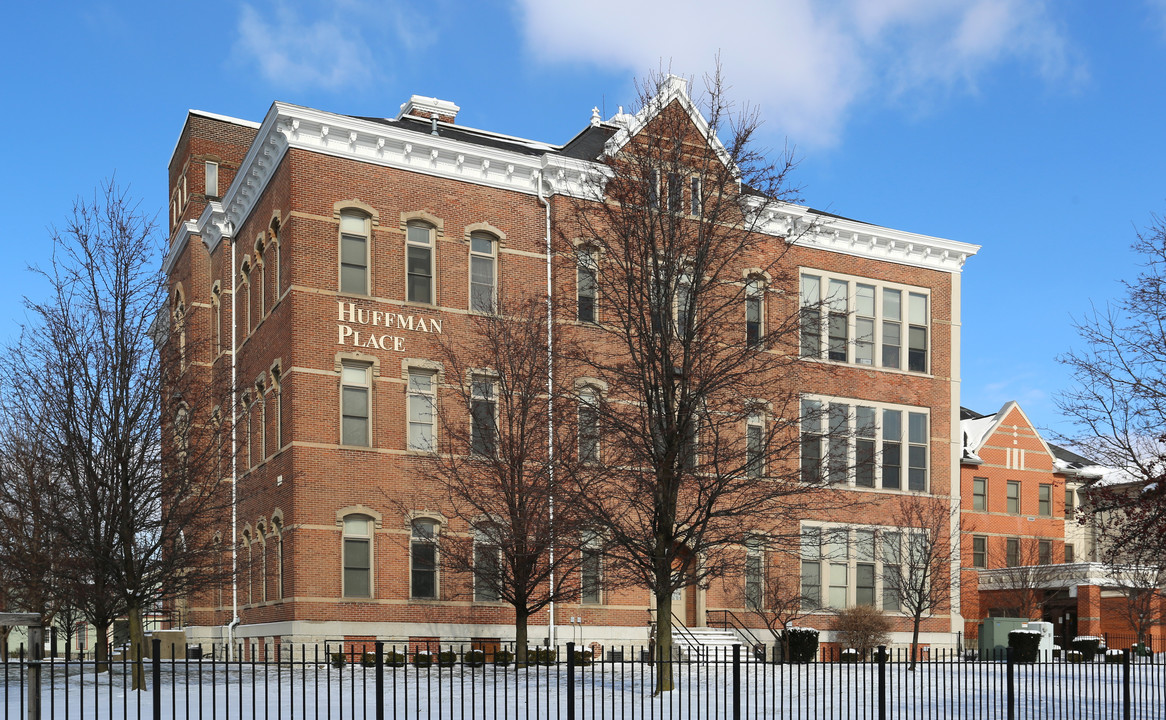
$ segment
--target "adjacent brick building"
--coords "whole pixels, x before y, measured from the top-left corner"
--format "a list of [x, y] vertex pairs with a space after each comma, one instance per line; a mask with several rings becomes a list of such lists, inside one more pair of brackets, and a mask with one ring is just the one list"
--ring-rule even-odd
[[[458, 126], [456, 104], [414, 96], [394, 118], [359, 118], [276, 102], [260, 124], [193, 111], [188, 115], [170, 164], [171, 248], [165, 266], [194, 371], [222, 381], [235, 377], [237, 414], [223, 409], [223, 423], [234, 421], [234, 461], [222, 473], [239, 491], [234, 516], [214, 519], [226, 563], [235, 552], [237, 580], [188, 599], [180, 610], [191, 639], [222, 640], [236, 618], [235, 638], [267, 643], [351, 640], [495, 642], [512, 638], [510, 607], [455, 591], [464, 581], [441, 577], [432, 533], [458, 524], [426, 478], [432, 444], [442, 443], [425, 403], [447, 392], [435, 340], [465, 333], [472, 313], [489, 311], [491, 298], [519, 288], [546, 287], [549, 263], [555, 291], [576, 295], [556, 322], [577, 324], [586, 334], [589, 268], [547, 253], [548, 234], [620, 139], [669, 106], [695, 113], [683, 80], [666, 78], [651, 109], [602, 121], [596, 111], [580, 133], [561, 146]], [[808, 372], [801, 400], [830, 418], [831, 430], [803, 427], [803, 463], [843, 455], [837, 482], [864, 503], [861, 514], [836, 512], [798, 519], [805, 545], [800, 559], [763, 558], [801, 572], [803, 592], [824, 608], [870, 602], [898, 612], [880, 572], [907, 531], [889, 522], [898, 502], [916, 492], [954, 500], [960, 481], [960, 271], [975, 245], [918, 235], [788, 205], [766, 220], [762, 230], [779, 239], [801, 224], [817, 226], [789, 252], [790, 286], [766, 288], [762, 313], [798, 313], [797, 297], [817, 329], [802, 331], [804, 363], [830, 365], [831, 372]], [[557, 611], [561, 630], [586, 642], [641, 643], [647, 639], [649, 593], [635, 590], [608, 592], [600, 587]], [[702, 627], [712, 611], [741, 609], [744, 577], [687, 590], [681, 623]], [[924, 624], [924, 642], [947, 645], [964, 624], [957, 589]], [[548, 636], [546, 612], [532, 618], [532, 640]], [[825, 610], [801, 622], [824, 628]], [[904, 641], [908, 618], [899, 619], [897, 641]], [[743, 308], [741, 333], [751, 322]]]

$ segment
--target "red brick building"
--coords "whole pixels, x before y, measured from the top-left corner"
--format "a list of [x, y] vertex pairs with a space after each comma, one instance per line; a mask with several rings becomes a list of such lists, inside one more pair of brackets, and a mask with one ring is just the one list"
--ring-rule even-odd
[[[223, 471], [238, 491], [233, 518], [216, 519], [226, 561], [237, 562], [236, 580], [187, 600], [182, 617], [192, 639], [223, 640], [235, 619], [234, 637], [261, 643], [380, 638], [389, 641], [503, 642], [513, 637], [510, 606], [453, 592], [459, 583], [439, 571], [434, 533], [457, 524], [426, 481], [432, 446], [442, 442], [425, 404], [447, 392], [434, 340], [465, 334], [471, 313], [488, 311], [490, 298], [520, 287], [546, 287], [549, 264], [555, 291], [579, 295], [563, 322], [584, 326], [588, 268], [547, 253], [548, 235], [609, 151], [663, 107], [695, 112], [683, 80], [667, 78], [651, 111], [601, 120], [596, 111], [580, 133], [561, 146], [459, 126], [454, 103], [414, 96], [393, 118], [358, 118], [276, 102], [260, 124], [193, 111], [187, 116], [170, 164], [171, 250], [164, 266], [191, 345], [191, 368], [212, 378], [235, 378], [238, 411], [233, 416], [234, 460]], [[788, 253], [796, 286], [766, 288], [762, 314], [821, 307], [818, 329], [802, 336], [806, 367], [829, 363], [831, 373], [808, 373], [801, 400], [831, 419], [835, 433], [803, 428], [803, 453], [847, 457], [837, 483], [865, 503], [862, 514], [837, 513], [799, 519], [804, 548], [800, 559], [762, 558], [800, 569], [804, 592], [824, 608], [870, 602], [900, 615], [880, 571], [907, 531], [889, 522], [897, 503], [916, 492], [953, 500], [960, 479], [959, 356], [961, 268], [978, 247], [786, 206], [767, 220], [763, 230], [777, 238], [808, 222], [818, 226]], [[557, 611], [558, 636], [607, 643], [643, 643], [647, 638], [649, 594], [631, 589], [608, 593], [601, 585]], [[741, 611], [741, 578], [688, 590], [682, 623], [699, 628], [718, 609]], [[964, 624], [956, 590], [948, 603], [924, 623], [924, 642], [946, 645]], [[532, 618], [532, 640], [550, 635], [546, 612]], [[825, 610], [802, 623], [825, 628]], [[899, 642], [910, 626], [902, 616]]]
[[[986, 617], [1028, 617], [1053, 623], [1059, 641], [1066, 642], [1076, 635], [1111, 636], [1115, 647], [1128, 647], [1135, 632], [1124, 609], [1125, 596], [1116, 588], [1123, 578], [1098, 560], [1094, 529], [1080, 511], [1091, 484], [1106, 476], [1107, 470], [1064, 448], [1046, 442], [1018, 404], [1010, 400], [995, 414], [986, 416], [963, 408], [961, 425], [964, 441], [961, 476], [961, 600], [967, 636], [976, 637], [978, 622]], [[1161, 626], [1152, 632], [1156, 642], [1161, 640]]]

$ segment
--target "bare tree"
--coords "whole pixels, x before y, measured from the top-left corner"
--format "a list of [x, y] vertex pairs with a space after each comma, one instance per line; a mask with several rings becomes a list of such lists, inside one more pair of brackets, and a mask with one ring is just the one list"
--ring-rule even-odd
[[950, 604], [952, 551], [951, 532], [954, 520], [958, 520], [958, 510], [940, 496], [911, 495], [896, 506], [891, 523], [901, 529], [894, 533], [883, 533], [881, 540], [883, 545], [883, 582], [897, 597], [901, 609], [912, 618], [912, 630], [910, 670], [915, 670], [921, 621]]
[[113, 182], [104, 185], [91, 201], [78, 200], [63, 230], [53, 230], [53, 261], [39, 271], [50, 289], [45, 300], [25, 300], [29, 321], [5, 361], [6, 381], [21, 416], [54, 453], [59, 509], [54, 530], [68, 549], [69, 562], [60, 563], [59, 573], [80, 596], [87, 615], [101, 633], [119, 610], [129, 618], [135, 689], [145, 688], [140, 655], [145, 647], [142, 613], [203, 583], [213, 571], [213, 544], [203, 525], [215, 516], [223, 501], [213, 469], [218, 448], [205, 435], [212, 411], [225, 397], [192, 361], [198, 350], [185, 340], [186, 305], [180, 296], [170, 301], [159, 269], [162, 246], [152, 224]]
[[1120, 593], [1123, 599], [1122, 613], [1137, 637], [1138, 643], [1144, 643], [1152, 628], [1166, 622], [1162, 605], [1166, 598], [1166, 538], [1160, 535], [1140, 536], [1137, 532], [1144, 526], [1146, 506], [1139, 497], [1143, 490], [1140, 484], [1120, 484], [1095, 487], [1088, 492], [1088, 501], [1083, 509], [1096, 534], [1099, 558], [1106, 568], [1110, 587]]
[[[796, 519], [826, 500], [821, 476], [804, 483], [797, 475], [799, 405], [798, 308], [777, 292], [796, 285], [796, 277], [783, 260], [793, 238], [762, 232], [770, 212], [794, 195], [787, 181], [794, 164], [788, 152], [774, 160], [756, 148], [757, 115], [747, 110], [734, 113], [719, 73], [709, 78], [700, 109], [689, 100], [678, 77], [650, 78], [640, 90], [641, 109], [608, 144], [602, 177], [596, 178], [593, 196], [574, 201], [560, 224], [559, 247], [579, 266], [586, 307], [581, 303], [576, 352], [562, 351], [570, 370], [604, 388], [605, 400], [598, 408], [602, 446], [582, 481], [579, 496], [586, 511], [606, 534], [608, 567], [627, 583], [650, 589], [656, 608], [655, 654], [661, 661], [672, 656], [672, 593], [741, 569], [742, 517], [764, 529], [767, 547], [791, 546], [797, 537]], [[656, 692], [673, 689], [671, 666], [664, 662], [657, 673]], [[598, 281], [597, 293], [586, 286]]]
[[[519, 296], [499, 301], [495, 312], [471, 317], [472, 333], [441, 344], [445, 386], [452, 388], [456, 403], [438, 414], [445, 447], [435, 458], [436, 476], [454, 516], [468, 529], [463, 533], [442, 532], [440, 557], [443, 567], [473, 578], [468, 592], [477, 600], [505, 601], [515, 609], [516, 662], [525, 664], [528, 644], [528, 618], [551, 603], [579, 599], [580, 542], [585, 536], [578, 505], [569, 494], [578, 459], [578, 438], [573, 430], [576, 405], [563, 401], [567, 393], [556, 386], [563, 373], [554, 373], [547, 350], [548, 310], [545, 296]], [[424, 417], [433, 411], [429, 395], [412, 386], [410, 401]], [[423, 449], [434, 441], [423, 433], [409, 438], [411, 447]], [[434, 375], [424, 375], [416, 383], [436, 382]]]
[[1124, 297], [1090, 314], [1076, 325], [1085, 349], [1070, 351], [1059, 359], [1072, 370], [1075, 387], [1061, 395], [1057, 403], [1081, 430], [1072, 443], [1100, 464], [1121, 471], [1139, 491], [1123, 495], [1129, 509], [1115, 542], [1121, 544], [1166, 536], [1166, 434], [1162, 431], [1166, 424], [1166, 218], [1153, 215], [1149, 229], [1139, 234], [1133, 247], [1143, 258], [1140, 272], [1134, 280], [1125, 283]]
[[[997, 601], [1020, 617], [1040, 619], [1045, 608], [1054, 598], [1053, 591], [1065, 577], [1063, 566], [1051, 562], [1051, 541], [1043, 541], [1049, 543], [1047, 551], [1042, 549], [1042, 540], [1035, 538], [1008, 538], [1002, 549], [988, 554], [992, 579], [988, 588], [996, 592]], [[981, 582], [981, 591], [986, 586]]]

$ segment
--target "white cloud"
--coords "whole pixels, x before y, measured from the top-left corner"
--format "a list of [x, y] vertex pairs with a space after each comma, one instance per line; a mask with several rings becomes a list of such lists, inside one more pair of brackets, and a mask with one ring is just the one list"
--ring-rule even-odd
[[262, 13], [250, 4], [242, 4], [238, 27], [239, 36], [235, 48], [248, 60], [256, 63], [261, 75], [273, 84], [296, 89], [315, 87], [331, 89], [366, 80], [370, 74], [371, 56], [363, 38], [351, 22], [343, 24], [332, 20], [322, 19], [307, 21], [294, 9], [282, 4]]
[[1051, 84], [1074, 85], [1084, 79], [1084, 68], [1052, 16], [1045, 0], [833, 0], [723, 0], [711, 4], [705, 0], [593, 0], [587, 3], [552, 3], [539, 0], [520, 0], [527, 46], [543, 61], [585, 61], [612, 69], [641, 73], [664, 62], [676, 72], [697, 74], [709, 68], [718, 50], [735, 95], [758, 103], [769, 123], [798, 142], [834, 143], [859, 102], [885, 98], [900, 102], [926, 104], [936, 92], [975, 92], [978, 80], [993, 68], [1016, 63]]

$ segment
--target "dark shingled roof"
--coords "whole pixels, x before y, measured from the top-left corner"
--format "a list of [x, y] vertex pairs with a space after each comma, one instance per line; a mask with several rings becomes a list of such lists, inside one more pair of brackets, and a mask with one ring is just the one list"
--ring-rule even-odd
[[590, 161], [597, 160], [603, 152], [606, 143], [617, 131], [615, 127], [603, 125], [588, 127], [578, 134], [563, 147], [559, 154], [567, 157]]
[[[540, 156], [547, 153], [548, 149], [541, 149], [517, 140], [511, 140], [476, 131], [470, 128], [461, 128], [447, 124], [438, 124], [438, 135], [445, 138], [532, 156]], [[432, 126], [430, 122], [406, 116], [398, 120], [383, 118], [352, 116], [356, 118], [427, 135], [431, 134]]]
[[1098, 465], [1096, 461], [1087, 458], [1067, 449], [1052, 443], [1047, 443], [1055, 456], [1059, 459], [1069, 464], [1073, 467], [1080, 467]]

